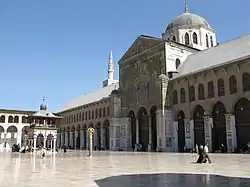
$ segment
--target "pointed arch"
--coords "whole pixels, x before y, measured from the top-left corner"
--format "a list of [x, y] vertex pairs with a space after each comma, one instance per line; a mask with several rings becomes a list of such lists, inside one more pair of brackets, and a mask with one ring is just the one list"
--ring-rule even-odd
[[193, 35], [193, 42], [194, 44], [198, 44], [198, 38], [196, 32], [194, 32]]
[[132, 148], [135, 149], [136, 139], [136, 118], [135, 114], [133, 110], [130, 110], [128, 114], [128, 116], [130, 119], [130, 124], [132, 139], [131, 144], [132, 142]]
[[205, 136], [204, 119], [204, 114], [205, 110], [204, 109], [201, 105], [197, 105], [194, 110], [193, 113], [194, 129], [194, 145], [204, 145], [205, 143]]
[[184, 152], [185, 142], [185, 120], [184, 122], [185, 117], [185, 113], [181, 110], [178, 114], [177, 116], [178, 124], [178, 151], [180, 152]]
[[238, 93], [237, 92], [237, 80], [235, 76], [233, 74], [231, 77], [230, 75], [229, 82], [229, 90], [230, 94]]
[[186, 32], [184, 36], [185, 40], [185, 45], [189, 45], [190, 43], [189, 34]]

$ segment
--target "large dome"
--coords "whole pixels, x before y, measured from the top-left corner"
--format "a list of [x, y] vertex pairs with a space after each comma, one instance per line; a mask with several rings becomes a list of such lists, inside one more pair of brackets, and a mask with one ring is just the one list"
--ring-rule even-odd
[[198, 15], [186, 12], [184, 13], [183, 14], [179, 16], [167, 26], [166, 31], [167, 31], [173, 28], [184, 26], [203, 26], [209, 28], [210, 28], [210, 26], [206, 20], [200, 16]]

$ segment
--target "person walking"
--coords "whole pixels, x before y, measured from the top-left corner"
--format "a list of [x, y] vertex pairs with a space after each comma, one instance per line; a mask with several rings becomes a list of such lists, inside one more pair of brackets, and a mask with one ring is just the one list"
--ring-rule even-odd
[[208, 160], [209, 164], [211, 164], [211, 160], [208, 154], [209, 152], [208, 144], [207, 142], [204, 146], [204, 155], [207, 160]]

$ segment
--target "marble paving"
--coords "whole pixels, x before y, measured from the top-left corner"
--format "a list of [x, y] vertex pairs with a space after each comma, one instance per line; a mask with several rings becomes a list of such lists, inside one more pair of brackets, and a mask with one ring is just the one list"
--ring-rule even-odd
[[213, 164], [195, 164], [194, 161], [198, 158], [196, 154], [159, 153], [137, 153], [115, 152], [94, 152], [92, 159], [87, 156], [87, 152], [81, 151], [70, 151], [65, 154], [62, 152], [56, 155], [49, 155], [44, 159], [39, 155], [35, 156], [29, 153], [25, 154], [6, 152], [0, 152], [0, 187], [34, 187], [38, 186], [45, 187], [127, 187], [177, 187], [188, 186], [196, 187], [200, 186], [207, 187], [250, 187], [250, 155], [218, 154], [210, 154]]

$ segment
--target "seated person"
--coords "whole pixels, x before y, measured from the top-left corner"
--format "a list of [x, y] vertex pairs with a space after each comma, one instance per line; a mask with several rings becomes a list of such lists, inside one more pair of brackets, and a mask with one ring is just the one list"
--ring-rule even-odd
[[206, 163], [207, 161], [207, 159], [205, 157], [204, 152], [202, 144], [198, 149], [198, 156], [199, 154], [197, 161], [195, 162], [200, 163]]

